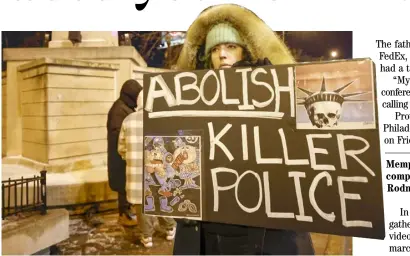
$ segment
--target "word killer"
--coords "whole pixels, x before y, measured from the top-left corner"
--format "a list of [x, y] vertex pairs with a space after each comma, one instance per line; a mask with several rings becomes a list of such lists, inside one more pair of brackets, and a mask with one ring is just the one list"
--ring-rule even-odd
[[[324, 148], [315, 147], [314, 141], [320, 139], [337, 140], [328, 144], [337, 145], [340, 163], [342, 169], [348, 169], [347, 162], [347, 156], [349, 156], [362, 166], [370, 175], [375, 176], [374, 172], [357, 156], [367, 151], [370, 147], [369, 142], [363, 138], [358, 136], [350, 135], [337, 134], [336, 138], [332, 138], [332, 134], [306, 134], [306, 141], [308, 148], [309, 159], [290, 159], [288, 147], [285, 134], [282, 128], [278, 129], [278, 133], [281, 141], [284, 158], [263, 157], [261, 151], [259, 126], [255, 126], [253, 130], [254, 138], [255, 157], [257, 164], [285, 164], [291, 166], [297, 166], [310, 165], [313, 170], [318, 170], [335, 171], [336, 169], [334, 165], [322, 164], [317, 164], [316, 155], [321, 154], [327, 155], [328, 151]], [[209, 121], [208, 126], [210, 142], [210, 147], [209, 160], [214, 161], [216, 145], [222, 150], [230, 162], [234, 160], [234, 157], [229, 149], [221, 140], [224, 135], [231, 129], [232, 125], [228, 123], [219, 133], [215, 134], [213, 123]], [[242, 153], [242, 160], [246, 161], [249, 157], [248, 150], [247, 125], [241, 125]], [[364, 145], [364, 147], [360, 149], [348, 150], [345, 146], [345, 140], [354, 140], [361, 141]], [[274, 138], [273, 136], [269, 135], [269, 138]]]

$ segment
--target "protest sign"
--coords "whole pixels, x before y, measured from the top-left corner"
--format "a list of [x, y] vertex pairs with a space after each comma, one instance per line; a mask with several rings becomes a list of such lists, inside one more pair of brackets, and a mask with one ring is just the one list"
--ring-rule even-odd
[[144, 163], [144, 201], [146, 214], [268, 228], [286, 229], [381, 239], [385, 236], [384, 224], [379, 134], [377, 116], [376, 91], [373, 62], [368, 59], [256, 67], [241, 67], [228, 69], [175, 72], [144, 75], [144, 140], [145, 144]]

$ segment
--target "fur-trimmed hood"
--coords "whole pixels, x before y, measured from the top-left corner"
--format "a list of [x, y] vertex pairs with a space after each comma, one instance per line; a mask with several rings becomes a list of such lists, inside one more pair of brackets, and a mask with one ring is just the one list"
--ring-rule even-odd
[[210, 7], [204, 10], [193, 23], [187, 31], [186, 38], [175, 68], [179, 70], [192, 70], [197, 69], [197, 60], [198, 52], [204, 45], [208, 31], [215, 25], [222, 22], [227, 22], [237, 29], [254, 59], [262, 59], [266, 57], [270, 60], [272, 64], [293, 64], [295, 61], [289, 50], [281, 40], [264, 21], [251, 11], [241, 6], [234, 4], [223, 4]]

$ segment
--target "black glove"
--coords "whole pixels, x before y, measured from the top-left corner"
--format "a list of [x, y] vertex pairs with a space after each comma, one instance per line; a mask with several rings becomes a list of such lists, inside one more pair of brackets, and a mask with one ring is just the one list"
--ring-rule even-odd
[[246, 61], [243, 60], [235, 63], [231, 66], [234, 67], [254, 67], [263, 66], [272, 65], [272, 64], [268, 58], [263, 58], [265, 59], [258, 59], [255, 61], [254, 62]]
[[255, 66], [264, 66], [273, 65], [268, 58], [265, 57], [262, 61], [262, 59], [258, 59], [255, 64]]

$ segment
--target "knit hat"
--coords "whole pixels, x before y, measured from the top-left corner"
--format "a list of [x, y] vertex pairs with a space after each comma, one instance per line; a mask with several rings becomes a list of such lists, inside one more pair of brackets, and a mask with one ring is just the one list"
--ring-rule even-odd
[[244, 45], [244, 43], [238, 31], [228, 23], [219, 23], [211, 28], [206, 37], [205, 52], [206, 54], [215, 46], [219, 44], [226, 43], [236, 43], [234, 44]]

